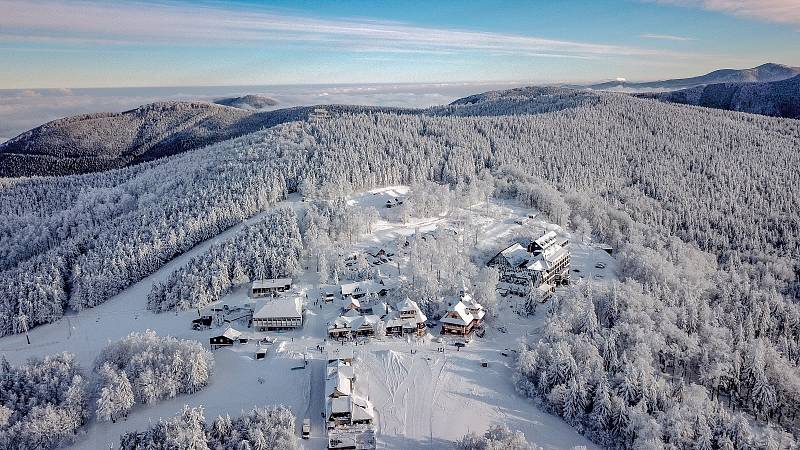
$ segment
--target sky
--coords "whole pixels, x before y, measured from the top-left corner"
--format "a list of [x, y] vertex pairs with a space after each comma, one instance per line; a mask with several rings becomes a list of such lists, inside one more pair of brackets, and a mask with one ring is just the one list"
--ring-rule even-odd
[[751, 67], [768, 61], [800, 65], [800, 0], [502, 0], [417, 1], [359, 0], [318, 1], [308, 0], [240, 1], [148, 1], [0, 0], [0, 89], [164, 86], [499, 81], [568, 82], [618, 78], [645, 80], [695, 75], [720, 67]]
[[592, 82], [620, 78], [642, 81], [699, 75], [720, 68], [747, 68], [771, 61], [800, 67], [800, 0], [369, 0], [241, 0], [236, 2], [163, 0], [0, 0], [0, 141], [51, 119], [79, 113], [126, 110], [150, 101], [166, 99], [212, 99], [219, 96], [261, 93], [277, 98], [281, 105], [343, 103], [427, 106], [485, 90], [527, 84]]

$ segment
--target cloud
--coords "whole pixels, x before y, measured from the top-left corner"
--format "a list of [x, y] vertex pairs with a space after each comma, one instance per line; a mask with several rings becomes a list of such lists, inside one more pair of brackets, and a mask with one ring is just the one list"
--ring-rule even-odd
[[741, 17], [753, 18], [771, 22], [793, 24], [800, 24], [800, 1], [796, 0], [650, 0], [659, 3], [690, 7], [701, 8], [712, 11], [721, 12]]
[[321, 19], [260, 10], [227, 9], [220, 6], [181, 5], [173, 3], [105, 3], [70, 0], [44, 0], [36, 3], [26, 0], [0, 0], [0, 41], [35, 43], [41, 45], [88, 45], [118, 46], [142, 44], [187, 45], [214, 44], [259, 46], [271, 42], [285, 42], [300, 45], [321, 46], [356, 51], [395, 52], [499, 52], [533, 56], [571, 57], [626, 56], [686, 56], [666, 51], [620, 45], [553, 39], [513, 34], [423, 27], [394, 22], [359, 19]]
[[640, 37], [648, 39], [666, 40], [673, 41], [695, 41], [696, 39], [689, 37], [680, 36], [663, 34], [655, 34], [648, 33], [644, 34], [641, 34]]

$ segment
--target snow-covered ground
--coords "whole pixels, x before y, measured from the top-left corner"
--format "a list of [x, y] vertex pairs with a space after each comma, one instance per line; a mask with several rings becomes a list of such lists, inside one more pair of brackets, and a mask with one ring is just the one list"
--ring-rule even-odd
[[[538, 409], [532, 402], [516, 393], [511, 380], [513, 352], [520, 340], [539, 331], [546, 308], [529, 318], [517, 316], [512, 309], [518, 299], [510, 296], [500, 299], [499, 316], [489, 323], [485, 338], [476, 338], [461, 351], [446, 342], [436, 342], [429, 337], [417, 342], [391, 337], [355, 347], [357, 382], [365, 388], [377, 411], [377, 436], [379, 448], [449, 448], [454, 440], [471, 431], [482, 433], [491, 424], [504, 423], [525, 433], [528, 440], [546, 448], [595, 447], [563, 421]], [[185, 395], [147, 407], [135, 407], [126, 420], [113, 424], [92, 422], [74, 447], [87, 449], [106, 448], [117, 443], [120, 433], [144, 428], [148, 422], [177, 414], [184, 404], [203, 405], [207, 420], [226, 412], [232, 416], [256, 406], [284, 404], [294, 412], [300, 422], [305, 417], [312, 418], [312, 438], [302, 443], [309, 449], [325, 448], [323, 421], [321, 417], [325, 353], [317, 350], [318, 345], [339, 345], [326, 342], [326, 323], [340, 313], [334, 303], [321, 308], [312, 302], [318, 279], [313, 269], [298, 278], [290, 295], [309, 296], [304, 327], [288, 333], [252, 333], [277, 337], [266, 360], [254, 361], [255, 342], [215, 351], [215, 371], [209, 386], [196, 394]], [[209, 337], [222, 331], [218, 328], [193, 332], [189, 322], [198, 315], [196, 311], [154, 314], [146, 309], [146, 296], [154, 282], [165, 279], [174, 269], [215, 243], [230, 238], [242, 226], [237, 226], [199, 245], [100, 306], [67, 317], [55, 323], [31, 330], [29, 346], [22, 335], [0, 338], [0, 352], [14, 365], [28, 358], [65, 351], [72, 352], [87, 371], [103, 346], [134, 331], [155, 330], [158, 334], [197, 340], [207, 346]], [[491, 256], [532, 225], [542, 230], [558, 228], [539, 219], [520, 225], [517, 220], [535, 212], [511, 203], [494, 202], [459, 211], [479, 224], [476, 253]], [[451, 225], [450, 216], [406, 220], [406, 224], [383, 219], [373, 225], [373, 232], [346, 250], [355, 251], [376, 246], [392, 247], [399, 237]], [[584, 276], [603, 283], [616, 278], [616, 262], [610, 255], [574, 238], [570, 245], [574, 280]], [[386, 200], [407, 195], [409, 188], [398, 185], [351, 196], [350, 204], [375, 207], [386, 217]], [[221, 300], [229, 304], [251, 302], [244, 285]], [[383, 266], [385, 275], [396, 275], [396, 261], [404, 262], [398, 257], [391, 267]], [[299, 196], [282, 203], [303, 208]], [[304, 356], [312, 360], [304, 370], [291, 370], [302, 365]], [[480, 360], [487, 360], [490, 366], [481, 368]]]

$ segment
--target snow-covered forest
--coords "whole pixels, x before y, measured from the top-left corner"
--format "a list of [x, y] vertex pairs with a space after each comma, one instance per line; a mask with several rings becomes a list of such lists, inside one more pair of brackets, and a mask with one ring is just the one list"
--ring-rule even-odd
[[166, 399], [171, 399], [182, 393], [194, 393], [206, 386], [213, 371], [214, 361], [213, 355], [198, 342], [158, 336], [152, 330], [142, 333], [133, 333], [119, 341], [106, 346], [96, 360], [94, 371], [99, 379], [97, 390], [96, 411], [97, 419], [103, 421], [115, 421], [126, 416], [134, 405], [147, 405]]
[[145, 431], [127, 433], [120, 438], [120, 449], [132, 450], [156, 448], [171, 449], [276, 449], [294, 450], [301, 448], [295, 433], [295, 417], [288, 409], [281, 407], [256, 408], [237, 417], [219, 416], [209, 425], [205, 420], [202, 408], [192, 408], [185, 406], [181, 414], [173, 418], [158, 421]]
[[79, 429], [88, 418], [88, 396], [87, 383], [72, 356], [68, 354], [60, 354], [38, 359], [32, 359], [22, 366], [12, 367], [4, 358], [0, 357], [0, 448], [9, 449], [50, 448], [70, 443]]
[[[8, 180], [0, 196], [0, 297], [0, 335], [23, 332], [30, 327], [59, 319], [67, 307], [78, 310], [98, 305], [194, 245], [263, 210], [294, 192], [329, 191], [340, 196], [354, 189], [393, 184], [444, 183], [458, 193], [466, 185], [490, 185], [497, 197], [510, 197], [546, 213], [552, 221], [612, 245], [623, 271], [623, 282], [609, 290], [582, 285], [553, 303], [544, 338], [521, 353], [516, 383], [522, 392], [535, 398], [601, 444], [612, 446], [681, 446], [708, 442], [709, 448], [790, 445], [800, 407], [800, 315], [797, 259], [800, 245], [800, 122], [679, 106], [619, 95], [548, 89], [525, 89], [470, 97], [459, 104], [416, 115], [374, 114], [344, 115], [327, 121], [290, 123], [171, 158], [108, 172], [73, 177]], [[184, 292], [195, 287], [180, 281], [205, 272], [217, 261], [201, 259], [175, 275], [157, 304], [190, 305], [207, 297]], [[370, 225], [366, 219], [354, 228], [321, 226], [328, 240], [340, 240]], [[457, 242], [445, 246], [455, 253], [438, 258], [459, 267]], [[430, 197], [420, 196], [410, 207], [432, 209]], [[419, 260], [444, 249], [420, 247]], [[308, 248], [310, 221], [301, 219]]]
[[457, 442], [455, 447], [459, 450], [534, 450], [536, 447], [527, 442], [523, 434], [519, 432], [512, 432], [506, 425], [497, 425], [491, 427], [482, 435], [478, 435], [474, 433], [470, 433]]
[[148, 296], [148, 308], [154, 311], [195, 308], [201, 307], [218, 300], [237, 284], [251, 280], [293, 276], [298, 272], [300, 265], [299, 261], [303, 245], [300, 234], [296, 215], [291, 208], [279, 208], [269, 212], [262, 220], [241, 230], [232, 240], [213, 246], [201, 256], [192, 259], [184, 266], [177, 269], [165, 283], [155, 284]]

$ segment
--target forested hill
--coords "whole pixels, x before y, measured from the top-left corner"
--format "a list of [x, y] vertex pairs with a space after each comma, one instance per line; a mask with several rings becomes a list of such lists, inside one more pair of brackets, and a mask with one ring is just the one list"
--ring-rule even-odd
[[238, 97], [218, 99], [214, 103], [221, 105], [235, 107], [241, 109], [255, 111], [268, 109], [277, 105], [278, 103], [275, 99], [263, 95], [253, 94], [250, 94]]
[[781, 117], [800, 119], [800, 74], [792, 78], [778, 81], [758, 83], [727, 83], [715, 84], [668, 92], [649, 94], [638, 94], [638, 96], [676, 103], [684, 104]]
[[[120, 113], [103, 113], [74, 116], [50, 122], [26, 132], [0, 145], [0, 177], [69, 175], [108, 170], [180, 153], [290, 121], [307, 119], [314, 107], [298, 107], [259, 112], [248, 109], [203, 102], [158, 102]], [[332, 111], [345, 112], [392, 110], [388, 108], [334, 105], [329, 107]]]
[[610, 81], [588, 86], [590, 88], [598, 90], [617, 90], [621, 89], [636, 90], [670, 90], [687, 88], [711, 84], [732, 83], [767, 82], [783, 80], [800, 74], [800, 67], [792, 67], [781, 64], [767, 63], [756, 67], [747, 69], [720, 69], [695, 77], [647, 82]]

